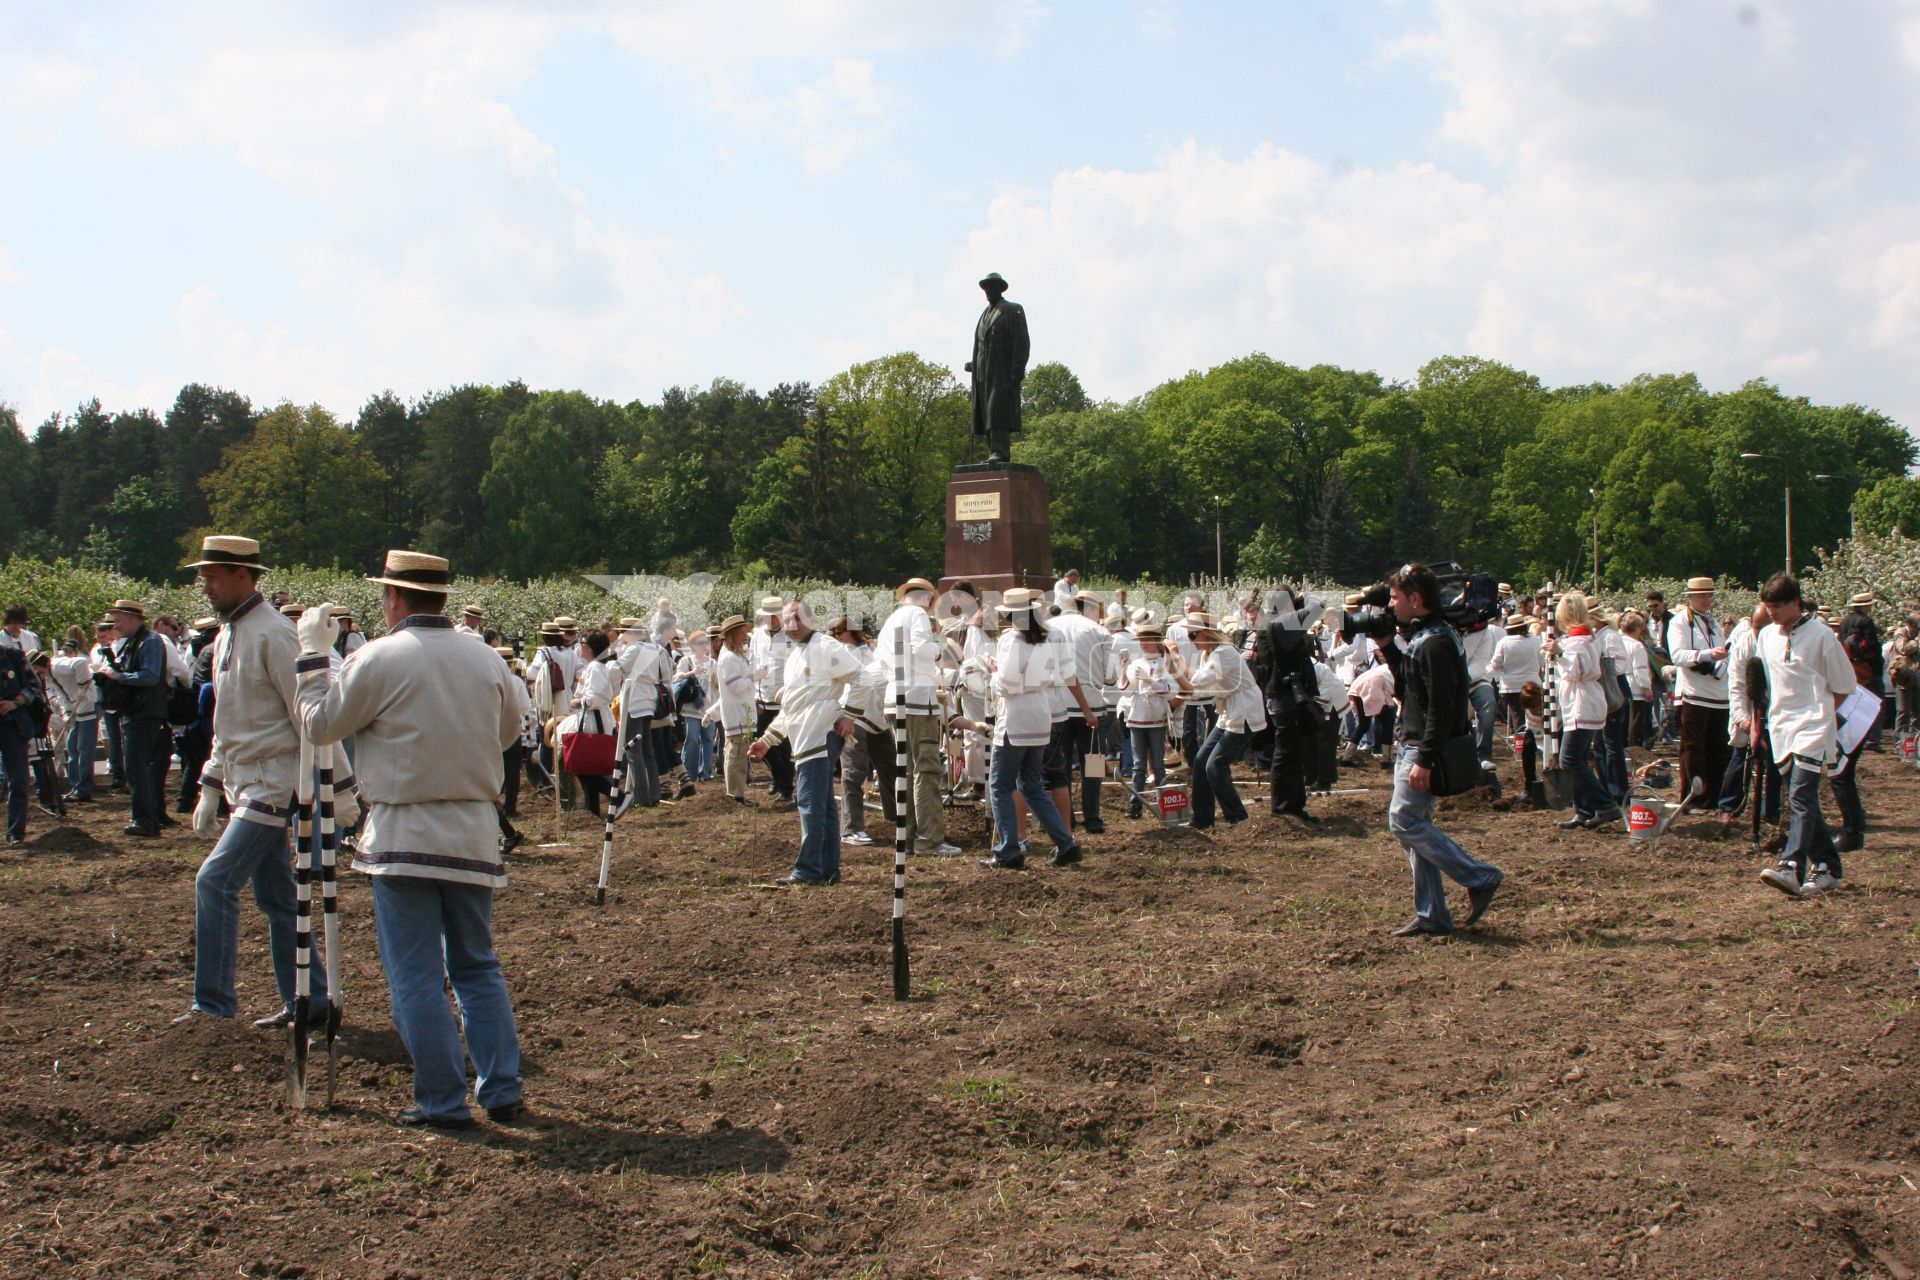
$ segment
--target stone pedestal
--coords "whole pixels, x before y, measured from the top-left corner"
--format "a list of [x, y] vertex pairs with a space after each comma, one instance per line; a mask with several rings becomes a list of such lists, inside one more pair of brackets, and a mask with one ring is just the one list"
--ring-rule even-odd
[[943, 591], [959, 581], [970, 581], [980, 593], [1002, 593], [1014, 587], [1049, 588], [1053, 583], [1048, 486], [1037, 468], [1023, 464], [979, 463], [957, 467], [949, 483], [946, 499], [946, 575], [939, 584]]

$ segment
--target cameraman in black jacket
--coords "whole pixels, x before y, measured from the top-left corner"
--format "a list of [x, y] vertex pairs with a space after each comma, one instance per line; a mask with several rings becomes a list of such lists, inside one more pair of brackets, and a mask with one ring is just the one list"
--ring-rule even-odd
[[1306, 810], [1305, 769], [1315, 743], [1318, 684], [1312, 665], [1312, 644], [1308, 630], [1325, 610], [1317, 596], [1297, 597], [1290, 587], [1282, 586], [1269, 596], [1265, 612], [1266, 622], [1255, 635], [1252, 668], [1264, 694], [1272, 734], [1271, 814], [1291, 816], [1309, 824], [1317, 822]]
[[1477, 923], [1486, 910], [1504, 876], [1497, 868], [1474, 859], [1434, 824], [1430, 772], [1439, 759], [1441, 744], [1468, 726], [1468, 688], [1464, 646], [1440, 611], [1440, 585], [1432, 569], [1415, 561], [1388, 578], [1391, 608], [1404, 633], [1404, 652], [1396, 671], [1396, 692], [1401, 705], [1392, 797], [1388, 813], [1389, 829], [1406, 850], [1413, 875], [1416, 917], [1391, 932], [1396, 937], [1451, 934], [1454, 925], [1445, 900], [1443, 872], [1468, 889], [1471, 908], [1465, 924]]

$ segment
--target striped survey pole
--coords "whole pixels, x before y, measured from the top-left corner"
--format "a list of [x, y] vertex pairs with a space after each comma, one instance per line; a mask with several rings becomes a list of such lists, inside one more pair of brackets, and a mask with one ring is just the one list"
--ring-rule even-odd
[[324, 961], [329, 996], [326, 1023], [327, 1076], [326, 1103], [329, 1110], [334, 1106], [337, 1072], [337, 1043], [342, 1011], [341, 964], [337, 912], [337, 860], [339, 844], [335, 818], [335, 745], [327, 744], [317, 748], [319, 853], [323, 908]]
[[909, 960], [904, 929], [906, 872], [909, 833], [907, 809], [908, 771], [907, 720], [905, 705], [906, 679], [905, 641], [907, 628], [903, 623], [895, 629], [893, 664], [894, 677], [893, 722], [895, 745], [894, 795], [896, 809], [891, 948], [893, 999], [904, 1002], [909, 996]]
[[314, 747], [302, 732], [296, 788], [296, 831], [295, 864], [296, 891], [294, 1016], [289, 1029], [289, 1102], [295, 1112], [305, 1109], [306, 1075], [310, 1010], [312, 836], [314, 827], [314, 796], [313, 787]]
[[605, 802], [602, 846], [595, 906], [604, 907], [610, 871], [615, 816], [624, 797], [626, 744], [625, 723], [628, 714], [623, 705], [616, 717], [616, 745], [613, 770], [613, 787]]

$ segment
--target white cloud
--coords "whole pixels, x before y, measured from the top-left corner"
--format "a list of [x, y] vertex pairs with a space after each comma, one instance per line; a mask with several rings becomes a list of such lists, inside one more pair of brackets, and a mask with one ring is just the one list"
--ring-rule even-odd
[[874, 64], [863, 59], [835, 58], [826, 73], [777, 97], [765, 96], [741, 81], [735, 69], [711, 69], [704, 94], [709, 108], [748, 130], [772, 134], [800, 153], [807, 172], [818, 174], [838, 169], [855, 154], [885, 139], [904, 100], [898, 93], [876, 81]]

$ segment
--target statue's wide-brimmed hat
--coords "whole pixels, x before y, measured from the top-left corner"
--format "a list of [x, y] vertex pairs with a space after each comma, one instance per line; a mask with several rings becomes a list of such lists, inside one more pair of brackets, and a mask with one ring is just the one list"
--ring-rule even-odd
[[424, 592], [445, 594], [452, 580], [449, 563], [445, 558], [407, 550], [389, 550], [386, 554], [381, 575], [367, 577], [370, 582]]
[[990, 272], [979, 280], [978, 285], [984, 289], [990, 285], [996, 285], [1003, 290], [1008, 288], [1008, 282], [997, 272]]
[[198, 568], [213, 565], [253, 568], [264, 572], [268, 567], [261, 561], [259, 543], [253, 539], [231, 535], [206, 535], [202, 541], [201, 558], [184, 566], [188, 568]]

